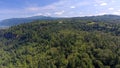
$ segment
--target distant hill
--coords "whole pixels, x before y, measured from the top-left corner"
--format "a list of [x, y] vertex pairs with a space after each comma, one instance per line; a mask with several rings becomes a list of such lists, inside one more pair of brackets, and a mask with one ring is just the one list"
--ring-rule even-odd
[[116, 15], [102, 15], [98, 16], [92, 16], [80, 17], [76, 17], [72, 18], [76, 20], [77, 19], [83, 20], [87, 20], [96, 22], [100, 22], [113, 23], [120, 23], [120, 16]]
[[37, 20], [50, 20], [57, 19], [57, 18], [45, 16], [32, 16], [34, 17], [21, 18], [14, 18], [2, 20], [0, 23], [0, 26], [12, 26], [20, 24], [25, 23], [31, 22]]
[[91, 16], [79, 17], [65, 18], [52, 17], [44, 16], [36, 16], [24, 18], [14, 18], [2, 20], [0, 23], [0, 26], [5, 27], [3, 26], [7, 27], [21, 24], [26, 23], [32, 22], [36, 20], [50, 20], [63, 19], [77, 20], [79, 20], [83, 21], [81, 20], [86, 21], [86, 20], [89, 21], [100, 22], [113, 23], [120, 23], [120, 16], [116, 15], [102, 15], [100, 16]]

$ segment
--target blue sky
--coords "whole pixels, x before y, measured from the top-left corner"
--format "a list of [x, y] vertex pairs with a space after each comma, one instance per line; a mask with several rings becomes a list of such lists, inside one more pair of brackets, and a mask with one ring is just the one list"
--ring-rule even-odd
[[40, 15], [58, 17], [68, 17], [85, 16], [100, 15], [107, 14], [111, 14], [120, 15], [120, 0], [0, 0], [0, 20], [10, 18], [23, 17], [27, 17]]

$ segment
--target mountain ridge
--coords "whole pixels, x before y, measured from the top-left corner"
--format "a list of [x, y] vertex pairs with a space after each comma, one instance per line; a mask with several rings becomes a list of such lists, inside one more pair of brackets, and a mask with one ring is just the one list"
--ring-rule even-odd
[[100, 21], [104, 22], [113, 23], [115, 21], [119, 23], [120, 23], [120, 16], [118, 15], [99, 15], [97, 16], [91, 16], [77, 17], [73, 17], [67, 18], [61, 17], [57, 17], [43, 16], [35, 16], [23, 18], [12, 18], [3, 20], [0, 22], [0, 26], [12, 26], [21, 24], [26, 23], [32, 22], [36, 20], [50, 20], [63, 19], [74, 19], [87, 20], [93, 21], [97, 22], [95, 21], [100, 22], [98, 21], [102, 22]]
[[0, 23], [1, 26], [12, 26], [21, 24], [31, 22], [37, 20], [52, 20], [58, 18], [56, 17], [43, 16], [31, 16], [33, 17], [20, 18], [13, 18], [2, 20]]

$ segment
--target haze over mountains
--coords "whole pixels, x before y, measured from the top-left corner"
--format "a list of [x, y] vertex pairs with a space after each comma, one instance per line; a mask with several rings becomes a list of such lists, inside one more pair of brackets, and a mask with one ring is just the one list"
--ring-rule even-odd
[[[62, 19], [62, 16], [61, 18], [57, 17], [41, 16], [35, 16], [31, 17], [21, 18], [16, 18], [6, 19], [1, 21], [0, 24], [1, 27], [7, 27], [17, 25], [24, 23], [28, 23], [36, 20], [51, 20]], [[93, 16], [79, 17], [70, 17], [73, 19], [88, 20], [97, 21], [104, 21], [114, 23], [111, 21], [120, 22], [120, 16], [116, 15], [101, 15], [99, 16]]]
[[41, 16], [33, 16], [33, 17], [19, 18], [14, 18], [2, 20], [0, 23], [0, 26], [12, 26], [20, 24], [25, 23], [31, 22], [37, 20], [50, 20], [57, 19], [55, 17]]

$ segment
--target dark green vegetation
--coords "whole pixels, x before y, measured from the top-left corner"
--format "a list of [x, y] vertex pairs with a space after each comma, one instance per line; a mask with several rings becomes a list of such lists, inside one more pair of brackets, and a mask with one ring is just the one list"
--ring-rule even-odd
[[82, 20], [78, 18], [74, 18], [72, 19], [65, 19], [49, 21], [36, 21], [31, 23], [15, 26], [5, 30], [1, 30], [0, 33], [0, 68], [120, 68], [120, 22], [113, 21], [112, 24], [110, 20], [104, 22], [102, 19], [102, 21], [98, 20], [95, 21], [91, 19]]

